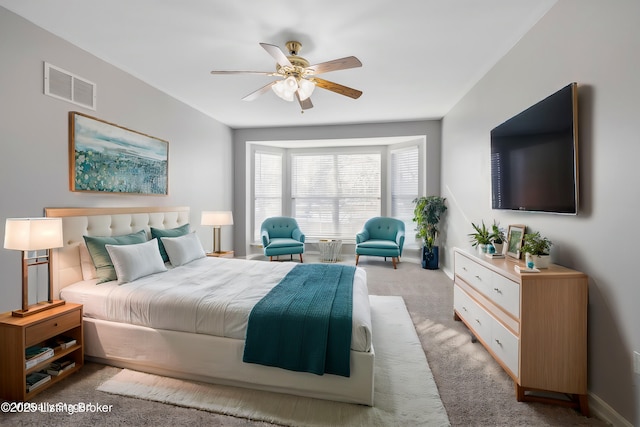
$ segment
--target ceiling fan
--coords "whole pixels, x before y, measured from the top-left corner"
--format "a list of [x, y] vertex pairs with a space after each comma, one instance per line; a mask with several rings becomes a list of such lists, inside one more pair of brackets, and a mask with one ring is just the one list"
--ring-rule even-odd
[[288, 56], [277, 46], [266, 43], [259, 43], [276, 61], [276, 72], [242, 71], [211, 71], [211, 74], [255, 74], [272, 76], [280, 78], [245, 96], [242, 100], [251, 101], [272, 89], [280, 98], [292, 102], [295, 96], [303, 111], [313, 107], [310, 97], [316, 86], [355, 99], [363, 95], [361, 91], [316, 77], [317, 75], [328, 72], [352, 68], [361, 67], [362, 63], [354, 56], [347, 57], [312, 65], [303, 57], [297, 56], [303, 44], [296, 41], [288, 41], [285, 46], [289, 52]]

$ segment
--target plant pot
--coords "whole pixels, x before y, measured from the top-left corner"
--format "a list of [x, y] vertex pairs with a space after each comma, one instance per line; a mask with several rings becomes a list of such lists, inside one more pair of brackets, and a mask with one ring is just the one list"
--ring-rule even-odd
[[483, 254], [487, 252], [487, 245], [485, 244], [478, 244], [477, 247], [478, 252], [481, 254]]
[[540, 269], [544, 269], [549, 268], [550, 260], [550, 256], [548, 255], [530, 255], [528, 252], [525, 256], [525, 259], [528, 266], [529, 261], [533, 261], [534, 268]]
[[493, 245], [495, 249], [495, 253], [498, 254], [503, 254], [504, 244], [505, 243], [495, 243], [494, 241]]
[[550, 262], [550, 256], [548, 255], [534, 255], [533, 258], [534, 264], [536, 268], [540, 269], [544, 269], [549, 268]]
[[422, 268], [426, 269], [435, 270], [439, 268], [439, 250], [438, 246], [433, 246], [430, 250], [427, 246], [423, 246], [422, 251]]

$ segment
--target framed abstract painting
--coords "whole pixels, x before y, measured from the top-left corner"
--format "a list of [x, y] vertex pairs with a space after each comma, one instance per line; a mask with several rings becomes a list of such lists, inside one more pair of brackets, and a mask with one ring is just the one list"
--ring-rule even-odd
[[161, 139], [138, 132], [77, 112], [69, 112], [70, 137], [69, 144], [70, 190], [77, 192], [95, 192], [146, 195], [168, 195], [168, 142]]

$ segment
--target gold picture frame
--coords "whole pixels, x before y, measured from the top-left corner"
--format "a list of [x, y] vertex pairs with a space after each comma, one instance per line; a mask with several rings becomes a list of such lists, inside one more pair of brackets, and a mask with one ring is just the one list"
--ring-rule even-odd
[[167, 141], [110, 123], [100, 119], [77, 112], [69, 112], [69, 172], [70, 190], [76, 192], [92, 192], [168, 196], [168, 153], [169, 145]]
[[526, 227], [525, 225], [518, 224], [508, 225], [507, 246], [506, 254], [510, 257], [516, 259], [520, 259], [521, 255], [520, 251], [525, 233]]

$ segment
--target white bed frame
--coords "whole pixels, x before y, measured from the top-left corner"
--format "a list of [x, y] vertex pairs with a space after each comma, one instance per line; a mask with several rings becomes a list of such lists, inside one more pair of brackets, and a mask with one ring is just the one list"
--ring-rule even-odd
[[[351, 351], [351, 377], [345, 377], [326, 374], [321, 376], [242, 362], [244, 340], [157, 329], [84, 317], [85, 356], [89, 360], [115, 366], [172, 377], [297, 395], [373, 406], [374, 364], [374, 351], [364, 352]], [[83, 241], [83, 235], [98, 236], [124, 235], [144, 229], [149, 233], [150, 227], [171, 229], [189, 223], [189, 207], [152, 207], [145, 208], [45, 208], [45, 215], [49, 217], [61, 217], [63, 222], [64, 247], [52, 251], [52, 280], [55, 298], [59, 298], [60, 289], [83, 279], [78, 243]]]

